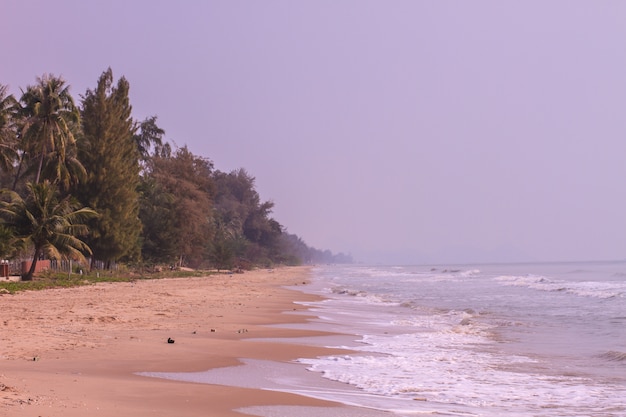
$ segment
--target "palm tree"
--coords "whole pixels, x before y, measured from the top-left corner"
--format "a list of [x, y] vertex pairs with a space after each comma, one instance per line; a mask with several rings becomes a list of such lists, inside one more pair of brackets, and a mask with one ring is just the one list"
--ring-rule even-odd
[[0, 84], [0, 169], [7, 173], [13, 169], [13, 162], [17, 159], [16, 144], [17, 134], [15, 126], [16, 119], [15, 114], [17, 103], [13, 96], [7, 94], [7, 86]]
[[27, 187], [29, 192], [27, 199], [23, 200], [17, 193], [10, 191], [3, 192], [7, 197], [4, 201], [0, 201], [0, 215], [7, 227], [11, 228], [18, 243], [29, 245], [33, 250], [33, 259], [30, 269], [23, 279], [31, 280], [35, 271], [37, 261], [43, 254], [52, 259], [72, 259], [86, 262], [83, 252], [90, 254], [92, 250], [78, 237], [86, 234], [88, 230], [84, 222], [98, 214], [90, 208], [78, 208], [75, 202], [68, 197], [59, 201], [57, 188], [47, 180], [38, 184], [29, 183]]
[[[86, 171], [77, 159], [73, 157], [76, 144], [74, 132], [79, 126], [80, 114], [69, 92], [69, 87], [62, 78], [47, 74], [37, 79], [37, 84], [28, 87], [21, 97], [22, 111], [24, 122], [21, 134], [25, 153], [31, 159], [37, 161], [37, 169], [34, 183], [40, 183], [44, 169], [46, 178], [67, 187], [70, 182], [74, 182]], [[52, 163], [51, 167], [43, 166], [48, 163]]]
[[84, 180], [87, 176], [86, 169], [80, 161], [77, 155], [77, 148], [74, 146], [65, 150], [65, 155], [61, 155], [61, 150], [57, 150], [51, 153], [50, 159], [51, 163], [45, 165], [41, 173], [42, 178], [53, 178], [60, 187], [63, 192], [68, 192], [71, 186], [76, 184], [80, 181]]

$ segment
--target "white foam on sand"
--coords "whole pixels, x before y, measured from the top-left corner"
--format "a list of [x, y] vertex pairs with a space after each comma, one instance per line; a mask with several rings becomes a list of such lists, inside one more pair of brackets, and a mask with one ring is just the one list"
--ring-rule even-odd
[[374, 417], [389, 416], [389, 414], [360, 408], [336, 407], [321, 407], [299, 406], [255, 406], [236, 409], [235, 411], [245, 414], [266, 417], [291, 417], [295, 416], [302, 417], [317, 417], [321, 416], [328, 417]]
[[277, 362], [251, 359], [241, 359], [242, 365], [231, 367], [218, 368], [200, 372], [182, 372], [178, 373], [152, 372], [142, 372], [137, 375], [189, 382], [230, 386], [286, 392], [309, 397], [341, 403], [351, 407], [323, 407], [324, 412], [320, 413], [320, 407], [297, 407], [297, 414], [282, 406], [264, 407], [266, 406], [250, 407], [240, 410], [252, 415], [258, 415], [266, 417], [283, 416], [306, 416], [355, 417], [359, 416], [374, 417], [388, 417], [390, 413], [383, 411], [388, 403], [388, 399], [366, 393], [350, 385], [324, 379], [318, 373], [308, 372], [302, 364]]

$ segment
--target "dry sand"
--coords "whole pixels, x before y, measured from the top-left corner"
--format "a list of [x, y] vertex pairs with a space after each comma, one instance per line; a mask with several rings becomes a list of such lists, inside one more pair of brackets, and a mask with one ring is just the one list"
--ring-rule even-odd
[[[261, 405], [343, 407], [336, 404], [293, 394], [255, 389], [191, 383], [144, 377], [134, 374], [141, 371], [168, 372], [200, 371], [239, 364], [238, 358], [284, 361], [335, 353], [332, 349], [256, 340], [257, 338], [315, 336], [315, 332], [267, 327], [263, 325], [305, 321], [306, 315], [283, 313], [305, 308], [292, 302], [315, 297], [281, 287], [285, 285], [304, 285], [308, 276], [308, 268], [281, 268], [274, 270], [261, 270], [232, 275], [222, 274], [199, 278], [179, 278], [139, 281], [132, 283], [106, 283], [77, 288], [27, 292], [0, 296], [0, 415], [20, 417], [137, 416], [242, 416], [233, 409]], [[168, 345], [168, 337], [176, 342]]]

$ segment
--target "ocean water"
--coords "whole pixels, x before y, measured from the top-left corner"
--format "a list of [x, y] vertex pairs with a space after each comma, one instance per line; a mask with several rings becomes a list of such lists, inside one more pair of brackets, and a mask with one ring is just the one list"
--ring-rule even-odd
[[196, 372], [176, 373], [143, 372], [139, 375], [199, 383], [218, 384], [287, 392], [339, 402], [353, 408], [326, 408], [291, 406], [250, 407], [237, 410], [244, 414], [266, 417], [292, 417], [320, 415], [332, 417], [373, 417], [429, 415], [503, 417], [626, 417], [626, 262], [452, 266], [326, 266], [314, 268], [311, 284], [293, 289], [324, 295], [324, 301], [301, 303], [308, 306], [309, 323], [275, 325], [337, 332], [331, 336], [258, 340], [348, 348], [345, 354], [314, 358], [302, 358], [290, 364], [242, 358], [242, 365]]
[[597, 262], [591, 263], [484, 265], [444, 267], [408, 266], [327, 266], [314, 268], [313, 280], [307, 291], [325, 295], [323, 302], [306, 303], [318, 318], [311, 321], [309, 327], [351, 334], [354, 342], [340, 344], [356, 352], [352, 354], [299, 360], [308, 370], [357, 390], [363, 395], [352, 395], [348, 401], [339, 394], [321, 397], [385, 411], [401, 416], [427, 414], [465, 416], [582, 416], [609, 417], [626, 416], [626, 262]]

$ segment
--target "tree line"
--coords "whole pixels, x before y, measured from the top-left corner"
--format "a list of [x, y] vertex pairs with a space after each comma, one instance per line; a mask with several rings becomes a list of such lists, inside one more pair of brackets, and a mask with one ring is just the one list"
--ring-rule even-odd
[[110, 67], [98, 79], [95, 88], [86, 90], [77, 103], [70, 93], [68, 84], [61, 77], [45, 74], [27, 87], [18, 99], [9, 93], [7, 86], [0, 84], [0, 255], [3, 259], [32, 256], [31, 269], [24, 278], [31, 279], [38, 259], [71, 259], [94, 265], [96, 260], [106, 267], [120, 262], [128, 264], [186, 266], [197, 268], [210, 267], [220, 269], [247, 268], [254, 265], [293, 264], [324, 262], [351, 262], [350, 256], [311, 248], [297, 235], [288, 233], [282, 225], [272, 217], [273, 201], [262, 201], [255, 187], [255, 179], [244, 168], [224, 173], [216, 169], [210, 159], [193, 154], [187, 147], [175, 147], [166, 141], [164, 130], [158, 126], [156, 115], [140, 121], [133, 118], [129, 94], [130, 83], [123, 77], [115, 81]]

